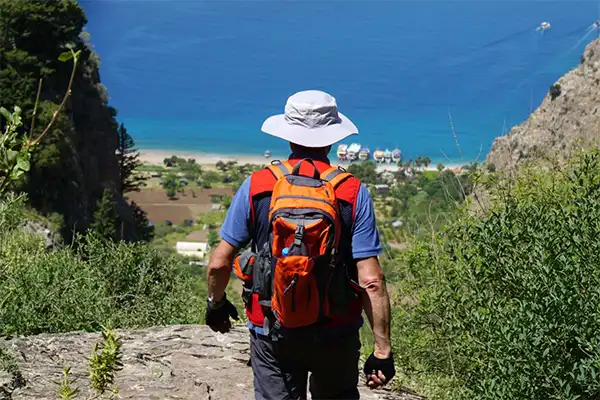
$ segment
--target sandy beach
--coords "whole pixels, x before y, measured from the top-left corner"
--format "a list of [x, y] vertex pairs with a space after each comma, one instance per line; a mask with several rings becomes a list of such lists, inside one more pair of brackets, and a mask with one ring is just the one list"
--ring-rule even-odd
[[158, 164], [163, 164], [163, 160], [174, 155], [186, 159], [192, 158], [196, 160], [196, 163], [203, 165], [213, 165], [220, 161], [226, 162], [230, 161], [234, 161], [240, 164], [265, 164], [276, 158], [272, 157], [268, 159], [264, 157], [247, 155], [230, 155], [214, 154], [195, 152], [167, 151], [169, 150], [140, 150], [140, 159], [143, 163], [155, 165]]
[[[196, 152], [189, 152], [161, 150], [140, 150], [140, 159], [144, 164], [153, 165], [163, 164], [163, 160], [174, 155], [180, 157], [187, 159], [191, 158], [195, 159], [197, 164], [204, 165], [213, 165], [220, 161], [226, 162], [230, 161], [234, 161], [240, 164], [256, 164], [260, 165], [267, 164], [274, 160], [287, 158], [287, 155], [278, 155], [274, 154], [269, 158], [259, 156], [245, 155], [231, 155], [215, 154]], [[376, 170], [381, 171], [387, 170], [395, 171], [400, 168], [394, 164], [379, 164]], [[330, 158], [332, 165], [338, 165], [346, 168], [351, 164], [347, 162], [339, 162], [332, 151]], [[444, 162], [445, 169], [455, 169], [459, 168], [464, 164], [454, 163], [448, 163]], [[437, 164], [433, 163], [427, 167], [421, 167], [420, 170], [428, 170], [430, 171], [437, 170]]]

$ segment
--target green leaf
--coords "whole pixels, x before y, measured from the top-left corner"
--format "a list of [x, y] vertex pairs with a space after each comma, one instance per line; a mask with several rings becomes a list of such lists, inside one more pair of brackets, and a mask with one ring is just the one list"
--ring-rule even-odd
[[58, 58], [59, 61], [64, 62], [65, 62], [73, 58], [73, 54], [70, 50], [69, 52], [65, 52], [61, 53], [59, 57]]
[[19, 169], [15, 169], [11, 175], [11, 179], [15, 180], [15, 181], [22, 176], [25, 172], [23, 170]]
[[8, 150], [7, 153], [7, 160], [10, 164], [11, 163], [17, 158], [18, 152], [14, 150]]
[[9, 121], [13, 120], [12, 119], [12, 116], [10, 112], [3, 107], [0, 107], [0, 114], [1, 114]]
[[30, 153], [27, 153], [23, 152], [25, 153], [20, 153], [17, 159], [17, 162], [16, 167], [21, 170], [24, 171], [29, 171], [30, 167], [30, 163], [29, 159], [30, 157]]

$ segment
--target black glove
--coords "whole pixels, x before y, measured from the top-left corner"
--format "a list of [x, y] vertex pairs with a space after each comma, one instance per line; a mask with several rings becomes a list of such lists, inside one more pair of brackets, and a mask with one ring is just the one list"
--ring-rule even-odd
[[224, 333], [228, 332], [231, 327], [231, 322], [229, 316], [235, 320], [239, 320], [238, 312], [234, 305], [226, 299], [226, 294], [219, 302], [211, 304], [211, 303], [207, 298], [207, 304], [205, 318], [206, 324], [214, 331]]
[[373, 375], [377, 375], [380, 370], [385, 377], [385, 382], [382, 382], [384, 385], [392, 379], [395, 375], [395, 370], [393, 354], [390, 354], [390, 357], [386, 359], [380, 359], [376, 357], [373, 352], [365, 362], [363, 371], [366, 376]]

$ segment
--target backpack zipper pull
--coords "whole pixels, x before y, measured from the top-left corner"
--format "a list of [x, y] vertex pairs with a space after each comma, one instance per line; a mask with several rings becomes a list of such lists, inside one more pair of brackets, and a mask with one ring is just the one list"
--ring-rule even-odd
[[296, 283], [298, 278], [298, 274], [295, 274], [292, 279], [290, 283], [283, 292], [284, 296]]

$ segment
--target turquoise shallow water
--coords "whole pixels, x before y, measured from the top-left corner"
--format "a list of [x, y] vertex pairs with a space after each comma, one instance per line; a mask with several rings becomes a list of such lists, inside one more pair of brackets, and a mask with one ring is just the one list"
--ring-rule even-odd
[[[600, 18], [600, 2], [570, 1], [304, 1], [282, 0], [273, 1], [113, 0], [82, 0], [89, 22], [87, 28], [101, 60], [101, 79], [110, 92], [111, 104], [119, 110], [119, 120], [125, 123], [140, 148], [261, 155], [267, 148], [274, 152], [284, 152], [287, 145], [260, 132], [262, 121], [272, 113], [282, 112], [286, 97], [298, 90], [322, 89], [336, 96], [341, 110], [355, 122], [362, 134], [354, 139], [373, 149], [399, 146], [405, 157], [428, 156], [436, 160], [448, 157], [455, 162], [461, 158], [450, 128], [448, 113], [452, 115], [463, 158], [484, 157], [495, 137], [501, 134], [505, 123], [508, 128], [526, 119], [530, 109], [536, 107], [554, 81], [578, 64], [583, 48], [598, 32], [592, 32], [584, 38], [594, 20]], [[542, 34], [534, 29], [544, 20], [553, 26]]]

